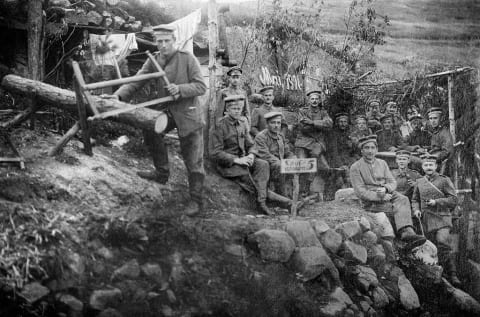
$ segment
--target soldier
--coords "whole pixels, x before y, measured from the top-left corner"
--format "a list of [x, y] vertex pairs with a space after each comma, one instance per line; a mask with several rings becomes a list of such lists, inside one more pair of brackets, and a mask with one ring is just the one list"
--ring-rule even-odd
[[398, 129], [394, 128], [393, 118], [391, 114], [386, 114], [381, 118], [381, 122], [383, 127], [384, 128], [376, 132], [377, 136], [378, 148], [379, 151], [388, 151], [392, 152], [402, 148], [406, 145]]
[[[245, 121], [241, 120], [245, 97], [242, 95], [229, 95], [225, 99], [227, 115], [219, 121], [218, 125], [213, 134], [213, 148], [211, 157], [217, 164], [217, 169], [223, 177], [232, 179], [251, 192], [256, 192], [259, 211], [268, 215], [274, 214], [266, 205], [267, 193], [267, 186], [270, 175], [269, 167], [269, 163], [262, 159], [258, 158], [257, 152], [254, 147], [254, 143], [249, 133]], [[254, 189], [250, 188], [253, 181]]]
[[416, 180], [422, 176], [416, 171], [408, 168], [408, 165], [410, 161], [411, 153], [405, 150], [398, 150], [396, 153], [396, 161], [398, 168], [391, 171], [397, 183], [397, 190], [400, 194], [404, 195], [410, 199], [412, 198], [413, 191]]
[[260, 107], [264, 104], [264, 100], [262, 95], [257, 93], [255, 93], [250, 96], [250, 100], [249, 104], [251, 105], [251, 112], [253, 112], [253, 110]]
[[431, 140], [429, 154], [433, 155], [437, 158], [437, 162], [439, 163], [449, 158], [453, 155], [453, 139], [448, 127], [442, 126], [441, 122], [443, 111], [441, 108], [435, 107], [428, 110], [428, 118], [433, 130]]
[[364, 136], [372, 135], [372, 130], [368, 127], [367, 120], [366, 116], [360, 114], [355, 117], [355, 125], [350, 133], [350, 138], [352, 141], [354, 147], [358, 147], [358, 142], [359, 138], [366, 137]]
[[397, 103], [393, 101], [388, 101], [385, 107], [385, 115], [391, 115], [394, 129], [395, 129], [401, 132], [403, 126], [405, 121], [402, 117], [399, 112], [399, 109]]
[[241, 77], [243, 72], [241, 68], [237, 66], [234, 66], [227, 71], [227, 74], [229, 83], [227, 87], [219, 91], [219, 93], [215, 117], [217, 122], [224, 116], [225, 112], [225, 98], [230, 95], [242, 95], [245, 97], [242, 112], [243, 117], [247, 120], [248, 128], [250, 125], [251, 119], [251, 114], [246, 92], [241, 87]]
[[[314, 187], [313, 192], [318, 193], [319, 199], [323, 200], [324, 183], [325, 173], [330, 167], [325, 157], [326, 148], [325, 133], [333, 127], [333, 122], [321, 102], [321, 92], [315, 90], [307, 93], [309, 100], [310, 106], [300, 110], [295, 128], [298, 132], [295, 142], [295, 151], [298, 158], [317, 158], [318, 171], [313, 180]], [[304, 175], [300, 175], [302, 192], [306, 190], [309, 186]]]
[[285, 137], [281, 132], [281, 127], [283, 118], [283, 114], [280, 112], [269, 112], [263, 116], [267, 122], [267, 128], [257, 134], [254, 141], [258, 157], [268, 162], [270, 166], [270, 179], [275, 182], [277, 192], [281, 195], [285, 197], [285, 179], [284, 175], [280, 173], [281, 161], [283, 159], [296, 157], [290, 150]]
[[[423, 119], [421, 115], [417, 114], [410, 117], [410, 121], [412, 129], [412, 131], [406, 140], [406, 145], [405, 149], [411, 152], [415, 152], [419, 154], [427, 153], [427, 149], [431, 143], [431, 133], [423, 128]], [[412, 156], [410, 161], [411, 167], [418, 171], [422, 171], [421, 164], [422, 163], [420, 158], [416, 156]]]
[[267, 126], [264, 116], [266, 113], [274, 111], [280, 111], [278, 108], [273, 106], [274, 96], [274, 86], [266, 86], [261, 88], [259, 92], [263, 95], [264, 102], [261, 106], [257, 108], [252, 111], [252, 116], [251, 127], [250, 131], [251, 135], [255, 137], [258, 133], [264, 130]]
[[[174, 45], [175, 39], [173, 27], [162, 25], [154, 27], [153, 32], [159, 51], [155, 58], [164, 70], [171, 84], [167, 85], [163, 89], [159, 89], [159, 96], [173, 95], [177, 99], [169, 103], [167, 112], [169, 120], [165, 133], [169, 131], [176, 127], [178, 131], [182, 156], [187, 169], [191, 199], [184, 212], [188, 215], [193, 215], [199, 212], [203, 206], [203, 196], [202, 192], [205, 175], [203, 160], [203, 131], [204, 121], [202, 117], [199, 97], [207, 91], [197, 59], [187, 51], [175, 50]], [[168, 152], [163, 138], [164, 133], [158, 134], [149, 130], [143, 130], [144, 140], [153, 158], [155, 170], [151, 171], [138, 171], [138, 176], [164, 184], [168, 181], [169, 175]], [[123, 85], [110, 97], [125, 101], [129, 101], [134, 92], [143, 86], [147, 82], [143, 81]], [[151, 60], [147, 60], [137, 74], [138, 75], [157, 71]]]
[[382, 127], [381, 123], [380, 122], [381, 115], [380, 110], [380, 102], [377, 100], [372, 100], [367, 104], [366, 111], [367, 122], [368, 126], [372, 131], [376, 131], [381, 129]]
[[362, 204], [365, 209], [374, 220], [378, 224], [375, 229], [378, 236], [382, 237], [384, 246], [389, 254], [389, 258], [392, 259], [392, 240], [394, 236], [394, 232], [391, 223], [393, 222], [398, 236], [406, 243], [406, 248], [411, 249], [421, 245], [426, 241], [425, 237], [416, 235], [413, 229], [412, 216], [409, 199], [396, 191], [396, 182], [386, 162], [375, 157], [377, 150], [377, 143], [375, 134], [359, 139], [359, 146], [363, 156], [350, 167], [350, 179], [357, 197], [361, 200]]
[[335, 115], [335, 125], [330, 138], [329, 142], [331, 150], [331, 166], [342, 169], [341, 173], [337, 173], [336, 179], [337, 187], [341, 188], [349, 185], [348, 170], [350, 166], [355, 160], [354, 155], [355, 153], [353, 143], [350, 138], [349, 123], [349, 117], [347, 113], [341, 112]]
[[439, 260], [445, 271], [444, 271], [452, 284], [458, 287], [461, 283], [456, 274], [455, 258], [449, 243], [450, 239], [450, 231], [452, 227], [452, 211], [457, 204], [457, 198], [454, 186], [448, 177], [436, 173], [437, 165], [435, 156], [425, 153], [422, 157], [422, 167], [426, 175], [418, 180], [412, 196], [412, 209], [416, 217], [422, 217], [422, 222], [426, 234], [429, 239], [435, 242], [438, 250]]

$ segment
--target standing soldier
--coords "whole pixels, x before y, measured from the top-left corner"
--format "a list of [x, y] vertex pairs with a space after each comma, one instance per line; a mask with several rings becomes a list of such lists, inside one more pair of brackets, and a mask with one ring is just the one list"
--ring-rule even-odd
[[348, 170], [351, 164], [355, 161], [353, 144], [350, 137], [349, 121], [349, 117], [347, 113], [342, 112], [335, 114], [335, 125], [330, 138], [329, 143], [331, 146], [331, 166], [342, 169], [341, 173], [337, 173], [336, 182], [339, 188], [350, 185], [349, 184]]
[[[319, 199], [323, 200], [324, 182], [329, 165], [325, 157], [326, 150], [326, 142], [325, 138], [326, 132], [332, 128], [333, 122], [327, 112], [323, 107], [321, 100], [321, 91], [311, 91], [306, 94], [309, 99], [310, 106], [300, 110], [296, 125], [296, 129], [298, 132], [295, 144], [295, 151], [298, 158], [317, 158], [318, 171], [313, 180], [314, 186], [313, 192], [319, 193]], [[301, 188], [305, 191], [309, 186], [305, 179], [301, 174]], [[308, 177], [311, 175], [306, 175]]]
[[240, 95], [244, 96], [243, 106], [242, 111], [242, 115], [246, 120], [249, 128], [251, 118], [251, 114], [246, 92], [241, 87], [241, 77], [243, 72], [241, 68], [237, 66], [234, 66], [227, 71], [227, 74], [229, 83], [227, 87], [219, 91], [219, 95], [217, 99], [218, 100], [217, 105], [215, 116], [217, 123], [224, 115], [226, 110], [225, 107], [225, 98], [230, 95]]
[[[267, 193], [267, 186], [270, 174], [268, 162], [257, 157], [253, 141], [248, 131], [247, 124], [241, 119], [244, 102], [244, 95], [232, 95], [225, 98], [227, 115], [218, 122], [218, 126], [213, 133], [213, 148], [211, 156], [213, 160], [217, 163], [217, 169], [223, 177], [232, 179], [250, 192], [256, 192], [259, 211], [268, 215], [274, 214], [266, 205]], [[253, 181], [254, 189], [250, 188]]]
[[270, 166], [270, 179], [275, 182], [277, 194], [278, 193], [283, 196], [286, 196], [285, 191], [285, 175], [280, 173], [281, 164], [281, 160], [296, 157], [289, 149], [285, 136], [281, 133], [281, 129], [283, 118], [283, 114], [280, 112], [269, 112], [263, 116], [267, 122], [267, 128], [257, 134], [255, 138], [255, 147], [258, 157], [268, 162]]
[[436, 157], [426, 153], [422, 158], [422, 167], [425, 173], [425, 176], [417, 180], [417, 184], [414, 190], [412, 200], [412, 207], [415, 217], [422, 217], [422, 222], [428, 238], [435, 242], [438, 250], [439, 260], [444, 269], [447, 276], [452, 284], [458, 287], [461, 283], [456, 274], [455, 258], [449, 243], [450, 239], [450, 231], [452, 227], [452, 211], [457, 204], [457, 198], [455, 189], [451, 181], [448, 177], [441, 175], [436, 172], [437, 166]]
[[453, 139], [448, 127], [442, 126], [441, 122], [443, 111], [441, 108], [435, 107], [428, 110], [428, 118], [431, 125], [433, 129], [432, 134], [429, 153], [433, 155], [437, 158], [437, 162], [440, 163], [452, 156], [454, 148], [453, 147]]
[[398, 168], [391, 171], [397, 183], [397, 191], [403, 195], [407, 196], [410, 200], [412, 198], [413, 190], [417, 179], [422, 176], [416, 171], [408, 168], [408, 165], [410, 161], [411, 153], [405, 150], [398, 150], [396, 153], [396, 161]]
[[250, 131], [251, 135], [255, 137], [258, 133], [264, 130], [267, 126], [266, 119], [265, 121], [264, 115], [269, 112], [276, 111], [281, 111], [277, 108], [273, 106], [274, 96], [274, 86], [266, 86], [261, 88], [259, 92], [263, 95], [264, 102], [261, 106], [257, 108], [252, 111], [251, 127]]
[[391, 114], [385, 114], [381, 119], [381, 123], [384, 128], [376, 132], [377, 136], [378, 148], [379, 151], [388, 151], [392, 152], [402, 148], [406, 145], [405, 144], [400, 132], [394, 125], [393, 118]]
[[[144, 140], [153, 158], [155, 170], [151, 171], [139, 171], [138, 176], [164, 184], [168, 181], [169, 173], [168, 152], [163, 138], [164, 134], [176, 127], [179, 135], [181, 152], [187, 171], [191, 198], [185, 211], [186, 215], [193, 215], [199, 212], [203, 206], [203, 195], [202, 191], [205, 175], [203, 160], [203, 131], [204, 121], [201, 113], [199, 97], [207, 91], [197, 59], [189, 52], [174, 49], [175, 36], [173, 27], [162, 25], [153, 29], [154, 35], [159, 51], [155, 58], [165, 72], [170, 84], [158, 90], [160, 97], [170, 95], [175, 96], [176, 100], [169, 103], [167, 110], [169, 121], [164, 133], [158, 134], [149, 130], [143, 130]], [[123, 101], [129, 101], [134, 92], [143, 86], [146, 81], [127, 84], [120, 87], [112, 96]], [[157, 71], [151, 59], [147, 60], [137, 74], [138, 75]]]

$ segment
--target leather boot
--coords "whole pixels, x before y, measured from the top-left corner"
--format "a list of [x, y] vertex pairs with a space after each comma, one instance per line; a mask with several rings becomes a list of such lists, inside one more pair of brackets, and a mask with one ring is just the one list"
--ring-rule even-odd
[[276, 214], [267, 206], [265, 202], [259, 202], [258, 205], [258, 210], [263, 214], [272, 216]]
[[400, 235], [402, 241], [407, 243], [405, 247], [405, 249], [410, 250], [422, 245], [426, 242], [426, 238], [423, 236], [417, 235], [414, 231], [412, 227], [404, 227], [406, 228], [402, 228], [401, 235], [401, 237]]
[[157, 182], [161, 184], [166, 184], [168, 180], [169, 176], [167, 175], [160, 174], [158, 171], [154, 170], [147, 170], [143, 171], [138, 171], [137, 174], [139, 176], [142, 178], [149, 180], [151, 180]]
[[445, 269], [446, 276], [447, 278], [453, 286], [457, 288], [461, 287], [461, 282], [458, 277], [456, 273], [456, 267], [455, 258], [454, 254], [450, 252], [447, 256], [444, 269]]

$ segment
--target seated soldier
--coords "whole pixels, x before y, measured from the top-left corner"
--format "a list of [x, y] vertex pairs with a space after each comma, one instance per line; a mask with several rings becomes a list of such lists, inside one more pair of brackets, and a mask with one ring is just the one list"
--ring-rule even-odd
[[413, 228], [411, 208], [408, 198], [396, 191], [396, 182], [386, 162], [375, 157], [377, 150], [377, 143], [375, 134], [359, 139], [359, 146], [363, 156], [350, 167], [350, 179], [356, 195], [361, 201], [364, 208], [374, 220], [376, 233], [382, 240], [386, 252], [389, 259], [393, 257], [392, 241], [394, 237], [394, 233], [391, 223], [392, 221], [394, 225], [397, 233], [401, 240], [407, 243], [406, 248], [410, 250], [425, 243], [426, 239], [422, 236], [416, 235]]
[[440, 163], [449, 158], [453, 155], [453, 139], [448, 126], [443, 126], [441, 122], [443, 111], [441, 108], [435, 107], [428, 110], [428, 119], [432, 127], [432, 133], [429, 153], [437, 158], [437, 163]]
[[406, 135], [402, 134], [405, 132], [404, 128], [405, 121], [400, 114], [399, 110], [398, 105], [397, 103], [393, 101], [389, 101], [385, 106], [385, 111], [384, 115], [390, 115], [392, 119], [392, 121], [393, 129], [399, 131], [401, 136], [403, 137]]
[[368, 127], [367, 123], [367, 119], [366, 116], [362, 115], [357, 115], [355, 118], [355, 124], [353, 128], [350, 133], [350, 139], [352, 140], [353, 144], [354, 147], [358, 147], [358, 140], [363, 137], [370, 135], [372, 135], [372, 130]]
[[213, 147], [211, 157], [217, 164], [217, 169], [223, 177], [230, 178], [239, 183], [243, 188], [250, 187], [252, 182], [255, 189], [248, 191], [256, 192], [259, 211], [268, 215], [274, 214], [266, 205], [267, 193], [267, 186], [270, 174], [268, 162], [257, 157], [253, 145], [254, 145], [245, 122], [242, 118], [242, 111], [244, 104], [244, 95], [230, 95], [225, 98], [225, 102], [227, 115], [218, 122], [218, 125], [213, 134], [213, 138], [212, 143]]
[[[426, 153], [431, 143], [431, 133], [423, 128], [423, 119], [421, 115], [417, 114], [410, 117], [410, 121], [412, 129], [412, 131], [406, 139], [406, 150], [417, 153], [417, 154]], [[421, 159], [416, 156], [411, 156], [410, 164], [414, 169], [418, 171], [422, 171], [421, 164]]]
[[253, 109], [252, 114], [250, 133], [254, 137], [260, 132], [264, 130], [267, 126], [266, 119], [265, 121], [264, 115], [269, 112], [276, 111], [282, 112], [281, 110], [273, 106], [274, 96], [274, 86], [266, 86], [261, 88], [259, 92], [263, 95], [264, 103], [260, 107]]
[[410, 161], [411, 153], [405, 150], [398, 150], [396, 153], [396, 161], [398, 168], [391, 171], [397, 183], [397, 191], [401, 194], [406, 196], [411, 199], [413, 192], [414, 186], [417, 179], [422, 176], [416, 171], [408, 168], [408, 165]]
[[254, 141], [257, 157], [268, 162], [270, 167], [270, 179], [274, 182], [277, 192], [285, 197], [285, 179], [284, 174], [280, 174], [281, 160], [287, 158], [294, 158], [295, 156], [289, 149], [286, 139], [281, 132], [283, 116], [282, 112], [269, 112], [263, 116], [267, 123], [267, 128], [257, 134]]
[[386, 114], [380, 119], [383, 128], [377, 132], [378, 151], [388, 151], [393, 152], [404, 147], [405, 145], [404, 141], [399, 131], [394, 126], [393, 122], [393, 118], [391, 114]]
[[435, 243], [438, 250], [439, 262], [443, 267], [447, 277], [454, 286], [460, 286], [460, 281], [456, 274], [455, 258], [449, 243], [450, 239], [450, 231], [452, 227], [452, 211], [457, 204], [457, 198], [454, 186], [448, 177], [441, 175], [436, 172], [437, 166], [436, 157], [425, 153], [422, 157], [422, 167], [425, 173], [425, 176], [417, 180], [412, 199], [412, 209], [416, 217], [422, 217], [422, 223], [427, 237]]
[[368, 126], [372, 131], [376, 131], [382, 128], [382, 126], [380, 122], [381, 115], [380, 108], [380, 102], [377, 100], [372, 100], [367, 104], [366, 111], [367, 122]]

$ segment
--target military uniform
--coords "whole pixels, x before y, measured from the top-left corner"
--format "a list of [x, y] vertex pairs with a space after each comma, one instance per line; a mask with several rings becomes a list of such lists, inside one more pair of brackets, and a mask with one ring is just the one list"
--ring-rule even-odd
[[267, 128], [267, 123], [265, 117], [263, 116], [269, 112], [271, 112], [277, 111], [281, 112], [281, 109], [278, 108], [271, 105], [264, 104], [259, 107], [252, 110], [251, 123], [250, 131], [251, 135], [255, 137], [257, 134]]
[[454, 148], [453, 147], [453, 139], [448, 127], [439, 127], [438, 127], [432, 131], [432, 133], [429, 153], [433, 155], [437, 158], [437, 162], [441, 162], [450, 157], [453, 153]]
[[330, 134], [329, 144], [331, 144], [332, 153], [331, 166], [336, 167], [346, 166], [350, 166], [355, 160], [354, 153], [355, 155], [355, 148], [353, 143], [351, 139], [349, 130], [341, 130], [336, 126]]
[[[352, 141], [354, 149], [358, 147], [358, 141], [359, 139], [367, 136], [372, 135], [372, 131], [370, 128], [364, 129], [366, 130], [361, 130], [356, 127], [352, 127], [354, 128], [350, 131], [350, 138]], [[357, 157], [359, 153], [357, 150]]]
[[[230, 178], [240, 183], [245, 188], [251, 192], [257, 192], [257, 201], [260, 203], [265, 203], [267, 196], [267, 185], [270, 175], [268, 162], [257, 157], [258, 153], [254, 147], [254, 143], [248, 131], [246, 123], [242, 120], [236, 120], [229, 116], [226, 116], [218, 122], [218, 126], [213, 133], [213, 148], [211, 157], [217, 164], [217, 169], [223, 177]], [[250, 153], [255, 154], [254, 164], [250, 168], [234, 164], [234, 159], [246, 156]], [[248, 188], [251, 181], [249, 174], [250, 172], [257, 188]]]
[[246, 91], [240, 88], [235, 89], [234, 87], [228, 85], [228, 87], [221, 89], [218, 94], [217, 99], [217, 106], [215, 116], [217, 123], [225, 114], [225, 97], [233, 95], [241, 95], [245, 97], [244, 101], [243, 111], [242, 109], [242, 114], [246, 119], [249, 128], [251, 120], [251, 116], [250, 107], [247, 97]]
[[422, 149], [431, 145], [431, 133], [426, 130], [418, 129], [420, 130], [413, 130], [406, 139], [407, 146], [408, 148], [416, 146], [420, 146]]
[[[204, 94], [207, 88], [197, 60], [193, 55], [185, 51], [175, 51], [172, 55], [165, 57], [159, 54], [154, 57], [165, 72], [166, 76], [170, 82], [179, 86], [179, 98], [168, 104], [167, 113], [170, 120], [164, 133], [159, 135], [152, 131], [148, 130], [143, 131], [145, 142], [153, 158], [153, 163], [159, 175], [168, 178], [169, 173], [168, 152], [163, 139], [164, 134], [176, 127], [179, 135], [181, 152], [184, 161], [187, 168], [190, 192], [193, 201], [200, 203], [203, 197], [202, 193], [205, 174], [203, 162], [203, 132], [204, 122], [199, 97]], [[115, 93], [122, 100], [128, 102], [135, 91], [142, 87], [147, 82], [145, 81], [126, 84], [120, 87]], [[157, 71], [151, 60], [147, 60], [137, 74], [138, 75]], [[160, 98], [168, 95], [167, 89], [159, 89], [158, 94]], [[163, 79], [158, 79], [160, 88], [165, 85]]]
[[392, 170], [392, 174], [394, 177], [397, 183], [397, 191], [403, 195], [407, 196], [410, 200], [411, 199], [413, 192], [414, 186], [409, 185], [409, 181], [411, 180], [415, 181], [422, 176], [416, 170], [414, 170], [407, 168], [404, 170], [396, 169]]
[[367, 117], [367, 122], [368, 128], [372, 130], [372, 131], [376, 131], [382, 129], [382, 126], [380, 120], [381, 115], [372, 116], [374, 115], [370, 115], [368, 116]]
[[395, 129], [387, 130], [382, 129], [376, 132], [378, 144], [378, 151], [389, 151], [390, 147], [394, 147], [397, 149], [402, 148], [406, 145], [399, 131]]

